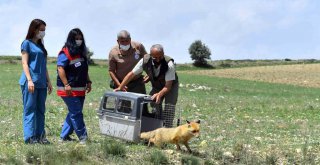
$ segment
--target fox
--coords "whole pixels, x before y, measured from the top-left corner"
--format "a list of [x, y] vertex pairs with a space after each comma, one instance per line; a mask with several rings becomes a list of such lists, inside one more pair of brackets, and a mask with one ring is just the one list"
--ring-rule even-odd
[[193, 153], [192, 152], [188, 144], [189, 140], [193, 137], [199, 137], [200, 135], [200, 120], [190, 122], [190, 121], [186, 120], [187, 123], [174, 128], [159, 128], [155, 130], [147, 132], [143, 132], [140, 134], [140, 138], [148, 141], [149, 148], [152, 142], [155, 146], [162, 148], [163, 143], [171, 143], [176, 145], [178, 151], [182, 150], [179, 144], [184, 144], [186, 147], [189, 153]]

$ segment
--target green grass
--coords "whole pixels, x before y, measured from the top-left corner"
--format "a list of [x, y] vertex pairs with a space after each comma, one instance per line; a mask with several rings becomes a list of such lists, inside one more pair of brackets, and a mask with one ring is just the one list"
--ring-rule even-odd
[[156, 151], [158, 150], [154, 151], [153, 151], [149, 157], [148, 159], [151, 163], [152, 161], [152, 164], [156, 165], [160, 165], [162, 164], [164, 165], [169, 163], [168, 158], [160, 151]]
[[[231, 164], [270, 164], [274, 163], [295, 164], [319, 164], [320, 152], [319, 112], [320, 106], [320, 89], [232, 79], [183, 74], [179, 74], [180, 85], [178, 106], [182, 111], [182, 124], [186, 119], [191, 120], [201, 119], [201, 134], [200, 139], [191, 139], [190, 146], [194, 152], [191, 156], [186, 152], [177, 152], [174, 145], [168, 145], [161, 152], [165, 154], [170, 164], [181, 164], [182, 160], [192, 159], [192, 161], [199, 160], [200, 164], [220, 164], [224, 163]], [[22, 71], [21, 64], [1, 64], [0, 69], [2, 70], [0, 82], [0, 162], [19, 164], [29, 162], [47, 164], [75, 164], [149, 164], [148, 153], [159, 150], [154, 147], [149, 148], [142, 143], [134, 144], [115, 139], [117, 143], [125, 148], [124, 156], [106, 156], [105, 142], [115, 143], [113, 139], [100, 134], [97, 115], [95, 111], [99, 108], [101, 97], [105, 91], [110, 91], [108, 86], [109, 78], [106, 66], [90, 66], [90, 75], [93, 82], [93, 91], [85, 98], [84, 115], [90, 140], [86, 146], [79, 146], [77, 142], [65, 143], [58, 143], [59, 135], [66, 112], [66, 107], [61, 98], [56, 96], [55, 91], [47, 97], [46, 127], [48, 138], [53, 144], [48, 146], [36, 145], [27, 145], [23, 144], [22, 120], [22, 109], [21, 92], [18, 80]], [[50, 63], [49, 67], [52, 83], [55, 87], [56, 76], [55, 65]]]

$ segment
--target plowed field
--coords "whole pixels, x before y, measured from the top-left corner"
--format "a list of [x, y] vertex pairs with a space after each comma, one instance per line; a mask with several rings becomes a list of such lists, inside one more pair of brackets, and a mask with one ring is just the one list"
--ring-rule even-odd
[[181, 71], [181, 73], [199, 74], [211, 76], [231, 78], [243, 79], [247, 80], [260, 81], [275, 83], [289, 84], [301, 86], [312, 87], [320, 88], [320, 64], [298, 64], [294, 65], [289, 65], [267, 66], [253, 67], [237, 68], [223, 69], [215, 70], [211, 70]]

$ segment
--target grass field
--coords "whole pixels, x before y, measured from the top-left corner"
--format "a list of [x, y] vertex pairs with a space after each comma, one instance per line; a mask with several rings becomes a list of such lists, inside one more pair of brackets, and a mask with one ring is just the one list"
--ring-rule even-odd
[[320, 88], [320, 64], [318, 63], [316, 64], [297, 64], [287, 65], [267, 66], [251, 67], [235, 68], [229, 69], [207, 70], [199, 70], [195, 71], [195, 70], [182, 71], [181, 73], [199, 74], [204, 75], [219, 77], [233, 78], [240, 79], [258, 81], [275, 83], [288, 84], [309, 87], [313, 87]]
[[[100, 134], [96, 112], [99, 106], [101, 97], [105, 91], [109, 90], [108, 85], [109, 78], [106, 66], [96, 66], [90, 67], [90, 76], [93, 82], [93, 90], [86, 98], [84, 110], [85, 120], [88, 129], [90, 141], [86, 146], [80, 146], [77, 142], [65, 143], [58, 143], [60, 129], [66, 113], [66, 108], [61, 99], [54, 93], [47, 98], [46, 128], [49, 139], [53, 144], [47, 146], [37, 145], [24, 145], [22, 138], [22, 108], [21, 93], [18, 81], [22, 70], [20, 64], [1, 64], [0, 117], [0, 163], [7, 164], [91, 164], [153, 164], [157, 158], [168, 164], [181, 164], [181, 162], [189, 162], [189, 164], [320, 164], [320, 150], [320, 113], [319, 86], [308, 85], [304, 87], [294, 83], [293, 79], [299, 79], [297, 75], [302, 75], [305, 82], [319, 79], [317, 65], [305, 65], [297, 72], [293, 69], [298, 67], [294, 65], [285, 66], [284, 69], [271, 70], [278, 67], [250, 68], [251, 71], [238, 69], [231, 70], [227, 69], [199, 71], [178, 71], [180, 85], [178, 107], [182, 109], [182, 119], [201, 120], [201, 139], [193, 139], [190, 146], [194, 153], [190, 155], [185, 152], [177, 152], [174, 145], [168, 145], [165, 149], [161, 150], [154, 147], [150, 148], [141, 143], [136, 144], [106, 137]], [[54, 64], [49, 64], [51, 82], [55, 84], [56, 76]], [[110, 144], [115, 144], [115, 148], [123, 148], [122, 154], [112, 154]], [[289, 75], [286, 84], [278, 84], [276, 80], [285, 75]], [[273, 83], [265, 82], [271, 78], [262, 78], [268, 75], [273, 75]], [[312, 73], [307, 68], [314, 68]]]

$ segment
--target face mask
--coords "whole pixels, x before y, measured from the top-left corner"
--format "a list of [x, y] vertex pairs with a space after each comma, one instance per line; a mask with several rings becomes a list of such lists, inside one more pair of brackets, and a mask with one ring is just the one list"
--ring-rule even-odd
[[43, 39], [45, 35], [45, 31], [39, 31], [39, 32], [36, 37], [39, 39]]
[[130, 48], [130, 44], [126, 45], [120, 45], [120, 49], [124, 51], [126, 51]]
[[78, 47], [81, 46], [83, 41], [81, 40], [75, 40], [76, 44]]
[[161, 60], [157, 62], [157, 60], [153, 58], [152, 57], [152, 61], [155, 67], [157, 67], [161, 64], [162, 60]]

